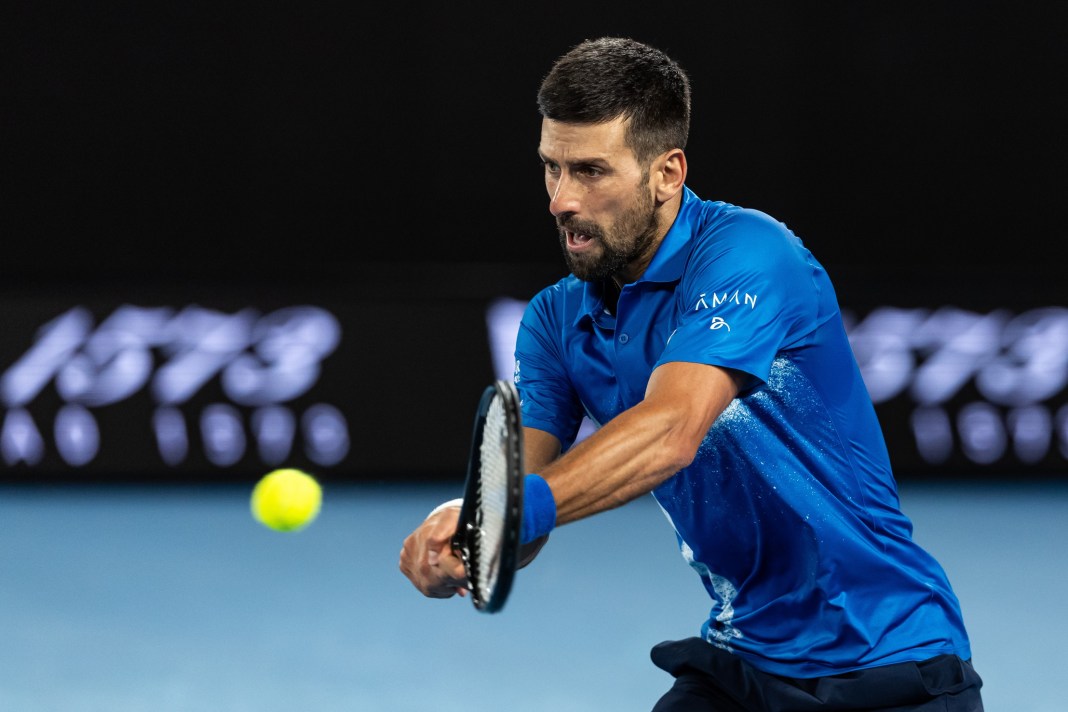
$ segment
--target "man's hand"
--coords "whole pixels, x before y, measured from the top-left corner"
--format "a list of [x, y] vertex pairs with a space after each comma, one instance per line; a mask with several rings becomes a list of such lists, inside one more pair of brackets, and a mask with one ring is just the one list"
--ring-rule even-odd
[[435, 598], [448, 598], [458, 594], [465, 597], [467, 582], [462, 560], [452, 551], [451, 539], [457, 528], [460, 511], [459, 507], [450, 507], [430, 516], [405, 539], [400, 554], [399, 569], [424, 596]]

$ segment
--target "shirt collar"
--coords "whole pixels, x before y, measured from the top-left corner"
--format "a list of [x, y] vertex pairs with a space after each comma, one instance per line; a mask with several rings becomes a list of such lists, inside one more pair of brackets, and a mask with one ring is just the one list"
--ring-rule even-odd
[[676, 219], [662, 241], [649, 265], [638, 281], [662, 282], [663, 283], [676, 282], [680, 280], [689, 255], [689, 245], [695, 223], [698, 217], [701, 201], [688, 187], [684, 186], [682, 200]]
[[[698, 216], [701, 200], [687, 187], [683, 185], [683, 196], [678, 213], [670, 229], [663, 239], [648, 267], [636, 282], [658, 282], [665, 283], [680, 281], [689, 253], [688, 248], [694, 224]], [[603, 285], [599, 283], [589, 283], [583, 282], [582, 307], [576, 316], [575, 325], [588, 318], [596, 321], [604, 310], [603, 295]]]

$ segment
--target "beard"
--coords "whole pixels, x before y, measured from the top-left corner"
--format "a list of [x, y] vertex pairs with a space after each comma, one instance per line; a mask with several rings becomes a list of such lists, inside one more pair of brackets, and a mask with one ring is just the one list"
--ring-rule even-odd
[[[637, 199], [633, 208], [624, 212], [611, 227], [603, 227], [595, 223], [566, 218], [558, 222], [559, 239], [568, 267], [575, 276], [585, 281], [591, 282], [603, 280], [624, 271], [629, 264], [644, 254], [652, 245], [658, 230], [654, 202], [643, 181], [638, 187]], [[584, 234], [596, 240], [600, 247], [599, 251], [589, 250], [576, 254], [567, 249], [566, 231]]]

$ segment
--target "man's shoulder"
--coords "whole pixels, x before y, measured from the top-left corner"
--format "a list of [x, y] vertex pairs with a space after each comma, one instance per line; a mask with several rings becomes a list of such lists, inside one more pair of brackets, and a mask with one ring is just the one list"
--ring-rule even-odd
[[530, 308], [537, 310], [551, 309], [553, 304], [562, 305], [566, 303], [572, 303], [581, 302], [584, 292], [584, 282], [571, 273], [555, 282], [547, 285], [534, 294], [530, 301]]
[[795, 237], [786, 224], [764, 211], [721, 201], [702, 201], [700, 207], [700, 218], [697, 222], [697, 232], [699, 236], [708, 237], [742, 239], [780, 238], [784, 236]]
[[726, 203], [710, 203], [706, 213], [702, 213], [703, 220], [695, 225], [685, 271], [692, 275], [699, 275], [710, 269], [775, 275], [780, 278], [788, 274], [808, 274], [816, 261], [802, 241], [786, 224], [765, 211]]
[[551, 298], [555, 295], [578, 294], [582, 293], [584, 282], [573, 274], [568, 274], [554, 282], [543, 287], [536, 294], [535, 298]]

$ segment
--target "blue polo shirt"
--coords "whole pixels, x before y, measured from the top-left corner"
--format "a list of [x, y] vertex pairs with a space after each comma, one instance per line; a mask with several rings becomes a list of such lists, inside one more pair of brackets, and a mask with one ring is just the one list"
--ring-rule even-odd
[[703, 201], [686, 188], [679, 215], [642, 278], [623, 287], [614, 315], [605, 308], [600, 285], [569, 276], [539, 292], [528, 304], [517, 335], [515, 375], [525, 425], [552, 433], [567, 447], [573, 443], [584, 415], [601, 425], [642, 400], [652, 370], [664, 362], [694, 362], [738, 369], [749, 381], [709, 430], [692, 463], [663, 483], [652, 493], [676, 531], [682, 556], [699, 575], [713, 602], [700, 634], [711, 643], [738, 654], [766, 672], [794, 677], [815, 677], [949, 653], [972, 657], [959, 603], [940, 564], [912, 540], [912, 524], [902, 512], [881, 429], [845, 333], [833, 287], [821, 265], [786, 226], [763, 213], [721, 202]]

